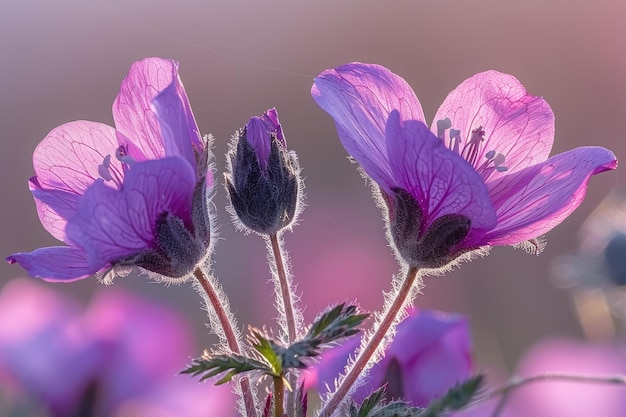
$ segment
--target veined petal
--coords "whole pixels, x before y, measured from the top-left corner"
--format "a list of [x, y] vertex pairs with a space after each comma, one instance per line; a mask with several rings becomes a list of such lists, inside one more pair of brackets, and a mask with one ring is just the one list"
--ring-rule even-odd
[[151, 106], [152, 100], [172, 83], [175, 77], [177, 65], [174, 61], [158, 58], [148, 58], [133, 63], [126, 78], [122, 82], [119, 93], [115, 100], [112, 108], [113, 118], [115, 122], [116, 129], [136, 145], [136, 148], [141, 149], [147, 159], [157, 159], [165, 156], [165, 145], [159, 122]]
[[492, 245], [503, 245], [514, 244], [537, 237], [547, 232], [560, 223], [581, 204], [585, 195], [588, 181], [591, 175], [617, 168], [617, 159], [611, 151], [601, 147], [580, 147], [552, 157], [541, 163], [509, 175], [498, 181], [497, 187], [490, 187], [490, 193], [498, 218], [498, 225], [484, 237], [485, 243]]
[[35, 200], [38, 215], [41, 222], [45, 229], [53, 236], [59, 240], [68, 243], [66, 240], [65, 229], [68, 219], [74, 216], [78, 206], [78, 202], [81, 196], [75, 193], [54, 189], [46, 190], [41, 187], [36, 176], [29, 179], [29, 188]]
[[73, 281], [87, 277], [97, 272], [101, 268], [93, 268], [88, 264], [85, 252], [79, 248], [65, 246], [40, 248], [31, 252], [21, 252], [10, 255], [7, 259], [9, 264], [18, 263], [33, 277], [40, 278], [47, 281], [61, 281], [68, 282]]
[[311, 93], [318, 105], [333, 117], [341, 141], [344, 147], [376, 182], [387, 188], [392, 185], [392, 177], [385, 142], [385, 126], [390, 113], [394, 110], [399, 112], [403, 120], [413, 119], [423, 121], [424, 117], [421, 105], [409, 85], [401, 77], [378, 65], [354, 63], [322, 72], [314, 81]]
[[[485, 133], [484, 138], [478, 149], [478, 156], [474, 165], [478, 170], [485, 161], [485, 154], [491, 150], [505, 156], [504, 164], [508, 169], [507, 173], [512, 173], [546, 160], [550, 153], [554, 137], [554, 114], [544, 98], [529, 95], [516, 77], [495, 71], [488, 71], [475, 75], [464, 81], [448, 95], [435, 115], [431, 130], [437, 133], [437, 121], [449, 118], [451, 122], [451, 129], [460, 130], [460, 149], [471, 139], [473, 130], [482, 127]], [[496, 169], [481, 172], [486, 183], [502, 176]], [[450, 148], [450, 138], [446, 134], [444, 140]]]
[[152, 101], [152, 105], [155, 111], [160, 125], [165, 147], [165, 156], [181, 156], [189, 162], [192, 167], [196, 170], [196, 157], [194, 151], [194, 147], [199, 154], [203, 154], [204, 148], [201, 139], [198, 127], [193, 114], [183, 85], [178, 75], [177, 64], [171, 67], [171, 83], [156, 96]]
[[472, 167], [462, 157], [446, 148], [442, 141], [433, 134], [424, 123], [412, 120], [400, 121], [400, 114], [396, 111], [392, 111], [386, 126], [387, 145], [395, 184], [409, 192], [418, 202], [423, 211], [422, 231], [427, 229], [434, 220], [446, 214], [459, 214], [471, 219], [471, 231], [465, 240], [466, 244], [471, 246], [486, 232], [496, 225], [496, 215], [488, 194], [487, 189], [481, 178]]
[[33, 153], [33, 164], [36, 175], [28, 182], [37, 204], [37, 210], [43, 226], [55, 237], [60, 240], [65, 241], [64, 227], [67, 221], [75, 211], [77, 198], [100, 176], [100, 168], [106, 157], [110, 157], [109, 171], [123, 177], [121, 163], [114, 157], [118, 146], [114, 128], [104, 124], [86, 121], [76, 121], [56, 127], [42, 140]]
[[171, 213], [180, 218], [190, 227], [191, 221], [191, 208], [195, 184], [195, 174], [185, 159], [177, 157], [134, 163], [127, 173], [122, 189], [116, 190], [106, 186], [102, 181], [98, 181], [86, 191], [79, 204], [76, 216], [69, 221], [66, 230], [69, 239], [78, 246], [85, 249], [90, 267], [99, 269], [122, 258], [134, 255], [146, 249], [154, 249], [156, 244], [156, 228], [159, 217], [164, 213]]

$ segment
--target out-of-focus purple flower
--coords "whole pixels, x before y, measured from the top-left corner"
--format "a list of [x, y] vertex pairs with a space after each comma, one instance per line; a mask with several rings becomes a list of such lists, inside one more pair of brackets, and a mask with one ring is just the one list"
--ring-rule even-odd
[[229, 164], [225, 178], [234, 216], [247, 228], [259, 234], [273, 234], [291, 225], [297, 218], [301, 205], [302, 184], [299, 174], [300, 170], [296, 152], [288, 150], [276, 109], [272, 108], [260, 116], [253, 116], [243, 129], [234, 135], [228, 155]]
[[[470, 377], [473, 371], [472, 347], [467, 320], [462, 316], [433, 311], [424, 311], [412, 310], [406, 319], [399, 324], [394, 339], [385, 352], [384, 358], [372, 368], [368, 376], [368, 382], [356, 390], [353, 398], [357, 401], [361, 401], [374, 390], [385, 384], [388, 398], [403, 398], [416, 406], [425, 406], [433, 399], [443, 395], [456, 384]], [[321, 394], [328, 392], [327, 387], [332, 387], [335, 379], [342, 373], [350, 355], [354, 353], [360, 342], [359, 337], [353, 337], [343, 344], [324, 353], [320, 361], [306, 380], [307, 386], [315, 385]]]
[[[508, 406], [516, 416], [550, 417], [581, 417], [586, 416], [623, 417], [626, 410], [626, 387], [618, 385], [596, 384], [575, 382], [545, 381], [531, 384], [520, 388], [513, 393]], [[560, 373], [596, 376], [607, 376], [626, 373], [626, 351], [623, 346], [611, 345], [591, 345], [564, 339], [545, 340], [530, 350], [520, 362], [516, 372], [521, 378], [535, 375]]]
[[90, 330], [82, 325], [79, 306], [74, 302], [30, 281], [24, 280], [13, 280], [5, 285], [0, 293], [0, 392], [8, 393], [8, 399], [16, 399], [27, 394], [31, 402], [40, 403], [54, 415], [70, 415], [85, 396], [95, 374], [108, 353], [107, 348], [93, 339]]
[[[191, 330], [181, 316], [164, 306], [117, 290], [105, 290], [99, 293], [83, 313], [72, 300], [29, 281], [17, 280], [8, 284], [0, 293], [0, 391], [11, 392], [9, 406], [17, 407], [25, 403], [36, 404], [50, 415], [137, 416], [198, 415], [199, 410], [206, 410], [205, 398], [214, 398], [208, 402], [228, 416], [235, 408], [235, 401], [229, 391], [195, 383], [184, 376], [176, 374], [185, 366], [194, 347]], [[155, 414], [143, 414], [136, 410], [155, 410]]]
[[148, 58], [133, 64], [113, 105], [114, 128], [97, 122], [77, 121], [65, 124], [52, 130], [35, 149], [33, 156], [35, 175], [29, 181], [42, 225], [56, 238], [68, 245], [43, 248], [27, 253], [16, 253], [7, 258], [9, 263], [19, 263], [33, 276], [53, 281], [69, 281], [108, 271], [115, 266], [135, 265], [169, 278], [183, 278], [207, 255], [210, 239], [207, 198], [213, 186], [212, 174], [208, 169], [208, 146], [202, 141], [185, 91], [178, 75], [178, 64], [173, 61], [157, 58]]
[[426, 126], [421, 104], [405, 80], [380, 65], [353, 63], [322, 72], [315, 80], [311, 93], [319, 106], [332, 116], [344, 147], [378, 185], [389, 209], [390, 231], [399, 253], [411, 266], [438, 267], [446, 264], [465, 252], [482, 246], [523, 244], [547, 232], [566, 218], [584, 199], [587, 183], [591, 175], [617, 167], [617, 160], [612, 152], [600, 147], [581, 147], [549, 158], [554, 136], [554, 115], [544, 99], [529, 94], [514, 76], [492, 71], [480, 73], [466, 80], [450, 93], [437, 112], [430, 130]]

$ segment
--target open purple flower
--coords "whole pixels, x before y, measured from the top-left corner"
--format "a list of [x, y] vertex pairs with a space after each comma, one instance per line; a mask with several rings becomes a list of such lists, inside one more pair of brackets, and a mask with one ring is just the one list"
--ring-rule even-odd
[[[358, 402], [364, 400], [370, 393], [382, 386], [386, 385], [386, 394], [389, 399], [403, 398], [415, 406], [427, 406], [430, 401], [443, 395], [452, 387], [470, 377], [473, 371], [472, 345], [467, 319], [462, 316], [433, 311], [425, 311], [412, 310], [406, 319], [399, 324], [394, 339], [386, 350], [384, 358], [372, 368], [368, 376], [368, 382], [357, 389], [353, 397]], [[324, 394], [344, 369], [350, 356], [359, 345], [361, 337], [355, 336], [344, 343], [324, 353], [305, 383], [309, 385], [315, 384], [319, 392]]]
[[200, 260], [207, 256], [210, 240], [210, 222], [207, 209], [207, 197], [213, 188], [213, 178], [208, 168], [208, 148], [201, 138], [186, 93], [178, 75], [178, 63], [160, 58], [149, 58], [133, 64], [113, 105], [114, 128], [97, 122], [77, 121], [62, 125], [52, 130], [35, 149], [33, 159], [35, 174], [29, 181], [42, 225], [56, 238], [68, 245], [43, 248], [27, 253], [17, 253], [6, 258], [9, 263], [19, 263], [33, 276], [53, 281], [69, 281], [108, 271], [118, 265], [136, 265], [165, 277], [180, 278], [188, 274]]
[[554, 115], [544, 99], [527, 94], [521, 83], [512, 76], [494, 71], [480, 73], [466, 80], [450, 93], [437, 112], [430, 130], [426, 127], [420, 103], [405, 80], [380, 65], [353, 63], [322, 72], [315, 80], [312, 90], [313, 99], [335, 120], [338, 133], [344, 147], [378, 185], [389, 209], [390, 232], [400, 255], [411, 265], [431, 268], [446, 265], [463, 253], [484, 246], [522, 244], [547, 232], [566, 218], [583, 201], [590, 175], [616, 168], [617, 161], [612, 151], [599, 147], [581, 147], [549, 158], [554, 134]]

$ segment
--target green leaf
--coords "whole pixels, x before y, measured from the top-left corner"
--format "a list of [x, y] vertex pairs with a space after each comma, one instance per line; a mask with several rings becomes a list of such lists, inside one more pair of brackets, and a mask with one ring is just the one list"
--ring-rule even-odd
[[349, 408], [349, 417], [442, 417], [447, 415], [452, 412], [457, 411], [468, 405], [481, 388], [484, 381], [484, 376], [477, 375], [457, 385], [449, 390], [445, 395], [438, 399], [432, 401], [427, 408], [414, 407], [403, 401], [397, 401], [387, 402], [385, 398], [385, 388], [382, 387], [372, 393], [362, 402], [360, 406], [352, 402]]
[[310, 329], [306, 336], [302, 339], [293, 343], [286, 348], [277, 347], [277, 354], [282, 357], [282, 366], [285, 368], [305, 368], [308, 366], [300, 359], [304, 357], [309, 357], [318, 356], [321, 352], [322, 347], [339, 339], [354, 335], [361, 330], [357, 328], [370, 314], [358, 314], [358, 310], [356, 306], [349, 304], [346, 308], [345, 303], [337, 306], [319, 316]]
[[251, 327], [250, 330], [251, 334], [249, 338], [253, 347], [267, 362], [271, 370], [271, 375], [277, 377], [281, 376], [283, 369], [283, 359], [280, 353], [285, 350], [268, 337], [264, 336], [260, 331]]
[[484, 384], [485, 376], [479, 374], [464, 381], [451, 388], [444, 396], [434, 400], [429, 404], [423, 417], [437, 417], [446, 412], [458, 411], [468, 405], [480, 390]]
[[315, 341], [319, 344], [325, 344], [330, 343], [338, 339], [350, 336], [359, 332], [358, 327], [370, 314], [357, 314], [357, 307], [353, 305], [345, 306], [344, 302], [318, 317], [305, 338], [307, 340]]
[[238, 374], [251, 371], [260, 371], [266, 374], [271, 372], [267, 365], [253, 359], [238, 355], [211, 355], [205, 352], [203, 356], [193, 360], [193, 364], [189, 366], [180, 373], [185, 374], [192, 374], [192, 376], [202, 375], [200, 379], [201, 381], [214, 376], [218, 375], [222, 373], [227, 373], [223, 377], [216, 382], [215, 385], [220, 385], [230, 381], [232, 377]]
[[359, 406], [353, 402], [350, 406], [349, 417], [422, 417], [422, 414], [425, 410], [421, 408], [414, 407], [404, 402], [398, 401], [387, 403], [385, 399], [385, 388], [381, 387], [368, 396]]

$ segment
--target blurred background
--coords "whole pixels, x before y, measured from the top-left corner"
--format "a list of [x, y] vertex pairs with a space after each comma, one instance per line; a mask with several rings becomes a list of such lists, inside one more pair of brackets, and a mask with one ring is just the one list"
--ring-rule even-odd
[[[1, 0], [0, 5], [0, 123], [3, 147], [0, 153], [2, 208], [0, 250], [1, 255], [57, 244], [40, 225], [26, 181], [32, 174], [32, 150], [53, 127], [76, 119], [87, 119], [112, 125], [111, 106], [131, 62], [153, 55], [180, 61], [180, 72], [202, 133], [214, 134], [218, 189], [215, 200], [221, 239], [213, 256], [215, 269], [242, 326], [273, 325], [275, 315], [264, 244], [259, 237], [236, 233], [226, 212], [222, 174], [229, 137], [251, 117], [276, 106], [290, 148], [297, 151], [306, 183], [307, 205], [299, 225], [285, 237], [307, 321], [328, 304], [356, 299], [366, 311], [377, 309], [397, 267], [384, 235], [383, 223], [367, 186], [339, 143], [332, 120], [309, 97], [313, 77], [323, 70], [353, 61], [380, 63], [405, 78], [416, 91], [429, 121], [448, 92], [474, 73], [494, 69], [515, 75], [531, 94], [544, 96], [556, 114], [556, 136], [552, 154], [588, 144], [610, 147], [619, 158], [626, 153], [623, 128], [626, 117], [626, 3], [609, 0], [569, 0], [506, 2], [497, 0], [455, 1], [319, 1], [311, 2], [141, 1], [82, 2]], [[443, 277], [427, 277], [425, 289], [415, 302], [418, 307], [463, 313], [470, 318], [478, 368], [512, 371], [523, 352], [546, 336], [590, 337], [580, 322], [580, 304], [551, 277], [556, 258], [579, 250], [581, 224], [610, 191], [620, 186], [621, 169], [592, 178], [586, 200], [574, 214], [547, 235], [548, 246], [539, 258], [509, 247], [494, 248], [487, 258], [476, 260]], [[130, 289], [181, 310], [192, 321], [199, 340], [196, 353], [211, 342], [198, 295], [187, 285], [166, 287], [135, 275], [115, 280], [114, 287]], [[84, 303], [104, 287], [93, 278], [69, 284], [44, 284], [72, 295]], [[0, 286], [26, 274], [20, 267], [0, 263]], [[600, 333], [596, 338], [611, 338], [610, 333]]]

